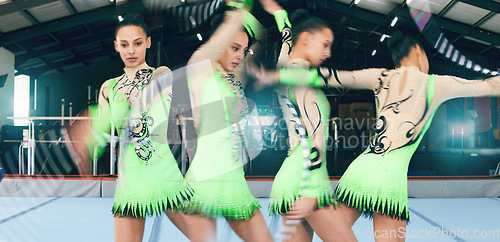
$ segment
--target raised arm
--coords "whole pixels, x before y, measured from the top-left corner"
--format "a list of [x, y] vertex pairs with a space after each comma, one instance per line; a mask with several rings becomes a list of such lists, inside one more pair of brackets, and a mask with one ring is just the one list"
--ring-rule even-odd
[[282, 9], [278, 10], [276, 10], [273, 14], [275, 18], [277, 25], [282, 37], [282, 42], [281, 49], [278, 60], [277, 66], [284, 66], [290, 59], [290, 54], [292, 46], [292, 39], [291, 24], [288, 18], [288, 15], [286, 11]]
[[280, 32], [282, 36], [282, 44], [280, 54], [278, 60], [278, 66], [282, 66], [290, 59], [289, 55], [291, 50], [292, 44], [291, 37], [291, 24], [288, 18], [288, 13], [274, 0], [259, 0], [265, 11], [274, 16], [277, 26], [277, 27]]
[[195, 118], [195, 125], [199, 128], [199, 109], [200, 101], [199, 99], [203, 85], [215, 75], [215, 69], [214, 65], [219, 57], [234, 38], [242, 26], [242, 13], [240, 9], [236, 11], [226, 11], [223, 21], [207, 42], [200, 47], [190, 58], [186, 67], [191, 104], [193, 115]]
[[500, 96], [500, 76], [492, 77], [487, 79], [469, 80], [457, 77], [451, 76], [436, 76], [436, 97], [443, 102], [450, 99], [462, 97], [494, 96]]
[[207, 42], [202, 45], [191, 57], [188, 62], [189, 64], [208, 59], [212, 61], [216, 61], [231, 42], [242, 27], [242, 13], [240, 9], [236, 11], [226, 11], [223, 21]]

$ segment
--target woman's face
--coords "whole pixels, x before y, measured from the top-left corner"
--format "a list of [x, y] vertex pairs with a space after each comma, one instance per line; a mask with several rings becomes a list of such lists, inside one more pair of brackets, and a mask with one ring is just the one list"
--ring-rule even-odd
[[127, 68], [133, 68], [145, 63], [146, 51], [151, 45], [151, 38], [147, 36], [144, 30], [140, 27], [134, 25], [122, 26], [117, 32], [115, 42], [115, 47], [116, 51], [120, 53], [121, 58]]
[[223, 53], [217, 61], [222, 66], [225, 71], [230, 72], [234, 72], [236, 68], [240, 65], [243, 60], [245, 56], [245, 52], [248, 50], [248, 46], [249, 40], [247, 34], [244, 32], [240, 31], [235, 37], [231, 44], [227, 46]]
[[313, 67], [319, 66], [327, 59], [331, 57], [331, 48], [333, 43], [334, 37], [333, 33], [330, 29], [325, 27], [318, 31], [314, 31], [308, 34], [308, 39], [305, 45], [302, 46], [307, 49], [307, 55], [306, 60], [310, 62]]

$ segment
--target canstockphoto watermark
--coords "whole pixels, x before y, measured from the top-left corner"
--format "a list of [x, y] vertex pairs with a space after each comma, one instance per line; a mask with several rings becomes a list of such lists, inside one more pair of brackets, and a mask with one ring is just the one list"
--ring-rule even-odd
[[500, 239], [500, 229], [465, 229], [459, 228], [449, 229], [441, 227], [426, 227], [425, 229], [413, 230], [415, 229], [400, 228], [396, 230], [377, 230], [373, 231], [370, 227], [367, 227], [366, 232], [366, 238], [398, 238], [425, 239], [433, 239], [446, 238], [457, 239], [455, 238], [464, 239], [486, 239], [491, 240], [496, 239]]

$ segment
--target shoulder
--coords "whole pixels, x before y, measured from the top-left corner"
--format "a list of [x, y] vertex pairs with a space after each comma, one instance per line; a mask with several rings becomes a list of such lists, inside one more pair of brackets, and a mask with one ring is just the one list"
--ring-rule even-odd
[[171, 70], [167, 67], [165, 66], [161, 66], [153, 70], [152, 79], [156, 79], [155, 78], [171, 74]]
[[167, 73], [172, 71], [168, 68], [169, 67], [164, 66], [161, 66], [157, 68], [154, 71], [154, 73]]
[[123, 78], [123, 75], [113, 78], [111, 78], [105, 81], [101, 86], [100, 90], [101, 94], [102, 94], [106, 96], [108, 95], [110, 88], [111, 90], [113, 86], [115, 86], [118, 81]]

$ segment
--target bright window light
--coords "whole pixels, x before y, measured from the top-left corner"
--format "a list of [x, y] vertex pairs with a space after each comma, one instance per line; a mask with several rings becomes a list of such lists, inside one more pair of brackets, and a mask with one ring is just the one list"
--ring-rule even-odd
[[[19, 75], [15, 77], [14, 90], [14, 117], [29, 117], [30, 92], [30, 77], [26, 75]], [[15, 118], [14, 123], [15, 126], [28, 126], [28, 120], [16, 119]]]

